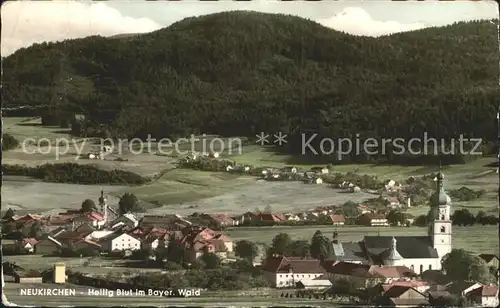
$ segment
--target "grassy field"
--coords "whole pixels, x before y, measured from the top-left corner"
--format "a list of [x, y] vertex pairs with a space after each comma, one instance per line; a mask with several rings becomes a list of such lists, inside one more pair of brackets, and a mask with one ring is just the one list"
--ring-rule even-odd
[[[330, 226], [302, 226], [300, 227], [264, 227], [232, 228], [227, 230], [227, 234], [234, 240], [251, 240], [269, 244], [277, 233], [286, 233], [296, 240], [310, 240], [314, 233], [319, 229], [324, 234], [329, 237], [337, 230], [340, 240], [347, 242], [361, 240], [365, 235], [398, 236], [426, 235], [426, 228], [410, 227], [412, 228], [400, 227], [371, 227], [349, 226], [336, 227]], [[498, 226], [481, 226], [463, 227], [453, 226], [453, 248], [464, 249], [476, 253], [491, 253], [498, 254], [499, 249]]]
[[372, 196], [364, 193], [354, 194], [346, 194], [338, 190], [322, 185], [309, 185], [297, 182], [268, 182], [247, 176], [241, 176], [225, 173], [217, 173], [179, 169], [168, 171], [160, 180], [150, 185], [127, 189], [147, 201], [156, 200], [166, 205], [159, 208], [151, 209], [151, 213], [165, 214], [170, 213], [188, 214], [197, 211], [209, 213], [222, 213], [235, 214], [254, 210], [258, 208], [262, 210], [269, 204], [275, 211], [300, 211], [305, 209], [314, 208], [320, 205], [340, 203], [347, 199], [352, 199], [356, 201], [361, 201]]
[[[195, 211], [236, 213], [270, 206], [277, 211], [295, 211], [323, 205], [338, 204], [349, 200], [361, 201], [369, 196], [361, 194], [346, 194], [318, 185], [309, 185], [300, 183], [270, 182], [262, 183], [251, 177], [231, 175], [226, 173], [203, 172], [190, 170], [173, 169], [179, 155], [155, 156], [157, 146], [154, 142], [150, 146], [145, 146], [142, 154], [131, 153], [129, 147], [125, 144], [103, 160], [75, 159], [77, 150], [73, 147], [66, 155], [60, 156], [58, 162], [77, 162], [83, 164], [92, 164], [104, 169], [121, 169], [148, 176], [164, 173], [162, 177], [152, 184], [139, 187], [104, 187], [106, 193], [116, 197], [126, 192], [134, 192], [139, 198], [149, 201], [155, 201], [166, 206], [153, 210], [157, 213], [189, 213]], [[4, 193], [1, 207], [11, 206], [26, 209], [71, 208], [86, 198], [95, 198], [101, 187], [85, 185], [69, 185], [45, 183], [20, 184], [19, 181], [4, 181]], [[481, 210], [497, 214], [497, 196], [498, 178], [492, 168], [486, 166], [493, 158], [482, 158], [465, 165], [455, 165], [444, 168], [446, 189], [464, 186], [474, 189], [485, 189], [488, 193], [480, 199], [472, 202], [454, 202], [453, 209], [466, 208], [475, 213]], [[260, 166], [282, 167], [298, 159], [289, 155], [282, 155], [257, 145], [248, 145], [238, 148], [239, 143], [222, 138], [225, 151], [222, 155], [235, 160], [239, 163]], [[13, 135], [21, 141], [27, 138], [47, 138], [55, 142], [56, 138], [71, 138], [66, 130], [55, 127], [40, 126], [40, 119], [17, 118], [3, 118], [5, 132]], [[336, 165], [333, 170], [337, 172], [352, 172], [375, 175], [382, 179], [404, 180], [411, 176], [418, 176], [436, 171], [435, 167], [362, 165]], [[31, 166], [56, 162], [55, 155], [56, 147], [48, 154], [27, 154], [20, 148], [3, 153], [3, 164], [26, 164]], [[198, 151], [223, 150], [219, 142], [212, 142], [214, 136], [207, 136], [196, 142], [179, 144], [178, 151]], [[75, 143], [83, 148], [76, 148], [82, 153], [99, 150], [99, 143], [88, 139], [85, 143], [76, 137]], [[419, 207], [410, 209], [411, 214], [418, 215], [427, 213], [427, 207]], [[306, 169], [318, 165], [295, 165]], [[27, 150], [35, 150], [33, 145]], [[170, 146], [170, 150], [174, 150], [175, 146]], [[230, 145], [232, 150], [228, 151]]]

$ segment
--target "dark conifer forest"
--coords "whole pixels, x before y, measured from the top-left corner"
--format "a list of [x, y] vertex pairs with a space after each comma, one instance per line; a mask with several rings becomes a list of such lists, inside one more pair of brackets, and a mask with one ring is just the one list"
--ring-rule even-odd
[[254, 136], [259, 132], [284, 132], [291, 135], [306, 131], [313, 131], [332, 138], [359, 135], [378, 138], [395, 137], [421, 137], [424, 132], [439, 138], [452, 138], [461, 134], [493, 140], [496, 136], [495, 114], [499, 103], [498, 68], [498, 48], [496, 26], [488, 21], [477, 21], [390, 35], [376, 38], [356, 36], [336, 31], [299, 17], [240, 11], [220, 13], [182, 20], [166, 28], [147, 34], [118, 38], [90, 37], [55, 43], [45, 43], [22, 49], [4, 59], [3, 68], [3, 107], [29, 106], [42, 108], [38, 112], [64, 116], [70, 113], [84, 113], [90, 127], [106, 127], [107, 133], [117, 137], [175, 137], [201, 133], [211, 133], [227, 136]]

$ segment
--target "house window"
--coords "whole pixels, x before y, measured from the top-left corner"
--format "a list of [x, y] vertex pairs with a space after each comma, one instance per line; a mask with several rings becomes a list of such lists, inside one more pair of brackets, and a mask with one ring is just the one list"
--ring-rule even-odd
[[432, 270], [432, 266], [431, 263], [428, 267], [428, 270]]
[[445, 228], [443, 225], [440, 229], [441, 233], [445, 233]]
[[443, 215], [441, 215], [441, 220], [445, 220], [445, 216]]
[[414, 265], [411, 265], [410, 267], [411, 271], [415, 272], [414, 271]]
[[423, 271], [424, 266], [421, 264], [420, 267], [420, 273], [424, 272]]

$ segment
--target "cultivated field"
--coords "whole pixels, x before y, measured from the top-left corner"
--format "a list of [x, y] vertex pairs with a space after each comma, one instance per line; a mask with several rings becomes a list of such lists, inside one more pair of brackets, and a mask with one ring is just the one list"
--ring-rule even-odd
[[343, 203], [347, 200], [360, 201], [373, 196], [365, 193], [353, 194], [347, 194], [337, 189], [332, 189], [325, 185], [310, 185], [297, 182], [268, 182], [247, 176], [241, 176], [225, 173], [216, 173], [178, 169], [169, 172], [153, 185], [131, 188], [130, 190], [146, 200], [155, 200], [168, 205], [150, 210], [151, 213], [165, 214], [170, 213], [188, 214], [196, 211], [210, 213], [224, 212], [230, 214], [242, 213], [248, 211], [252, 211], [258, 208], [262, 211], [269, 204], [274, 211], [300, 211], [305, 209], [314, 208], [319, 205]]
[[[140, 199], [159, 202], [163, 207], [152, 210], [156, 213], [190, 213], [194, 211], [213, 212], [239, 213], [257, 208], [262, 209], [268, 205], [277, 211], [294, 211], [303, 210], [322, 205], [337, 204], [350, 200], [361, 201], [370, 196], [363, 194], [348, 194], [320, 185], [310, 185], [297, 182], [261, 182], [252, 177], [232, 175], [225, 173], [204, 172], [174, 168], [178, 155], [156, 155], [157, 145], [151, 142], [151, 147], [144, 147], [142, 155], [131, 153], [128, 145], [124, 143], [120, 148], [116, 146], [113, 153], [100, 160], [77, 159], [77, 149], [81, 154], [99, 150], [100, 141], [75, 138], [75, 144], [67, 154], [60, 157], [57, 162], [76, 162], [84, 164], [93, 164], [104, 169], [118, 169], [130, 171], [146, 176], [163, 174], [158, 180], [151, 184], [138, 187], [103, 187], [107, 194], [116, 197], [126, 192], [134, 192]], [[2, 208], [9, 206], [35, 210], [77, 207], [84, 198], [97, 198], [101, 186], [83, 185], [71, 185], [34, 182], [27, 184], [7, 179], [4, 183]], [[491, 168], [486, 166], [494, 158], [482, 158], [465, 165], [455, 165], [444, 168], [446, 188], [458, 188], [464, 186], [474, 189], [485, 189], [488, 193], [480, 199], [470, 203], [454, 202], [453, 209], [466, 208], [475, 213], [481, 210], [497, 215], [497, 198], [498, 176]], [[277, 154], [269, 149], [254, 145], [247, 145], [237, 150], [239, 143], [224, 139], [226, 151], [230, 144], [234, 149], [221, 154], [235, 160], [239, 163], [257, 166], [281, 167], [299, 160], [289, 155]], [[70, 140], [69, 131], [55, 127], [40, 126], [40, 119], [12, 118], [3, 118], [5, 132], [13, 135], [21, 141], [27, 138], [48, 138], [55, 144], [56, 138], [66, 138]], [[411, 176], [418, 176], [436, 171], [434, 167], [381, 166], [377, 165], [336, 165], [333, 170], [337, 172], [352, 172], [375, 175], [382, 179], [404, 180]], [[55, 145], [49, 154], [27, 154], [20, 148], [3, 153], [3, 163], [8, 164], [24, 164], [32, 166], [56, 162]], [[208, 149], [221, 150], [216, 143], [211, 143], [213, 136], [208, 136], [200, 142], [180, 144], [177, 150], [184, 151]], [[411, 208], [410, 213], [418, 215], [427, 213], [428, 207]], [[306, 165], [303, 163], [294, 165], [307, 169], [322, 164]], [[29, 145], [28, 150], [36, 150], [36, 145]]]
[[[10, 208], [16, 211], [18, 214], [32, 212], [30, 213], [50, 214], [54, 215], [69, 209], [76, 209], [80, 208], [82, 201], [86, 199], [92, 199], [96, 202], [100, 195], [101, 188], [108, 194], [124, 188], [117, 186], [80, 185], [38, 182], [28, 178], [20, 177], [10, 177], [8, 176], [3, 178], [2, 191], [2, 212]], [[114, 204], [118, 202], [117, 198], [110, 195], [108, 198], [110, 203]]]
[[[321, 230], [323, 234], [329, 237], [336, 231], [339, 233], [339, 239], [344, 242], [357, 241], [361, 240], [365, 235], [398, 236], [406, 236], [427, 235], [427, 228], [409, 227], [411, 228], [401, 227], [371, 227], [349, 226], [336, 227], [330, 226], [300, 226], [298, 227], [262, 227], [232, 228], [226, 231], [229, 236], [234, 240], [247, 240], [258, 241], [262, 243], [270, 244], [274, 236], [279, 233], [288, 233], [294, 240], [310, 240], [313, 235], [317, 230]], [[453, 248], [464, 249], [476, 253], [489, 253], [498, 254], [499, 249], [498, 226], [481, 226], [463, 227], [453, 226]]]

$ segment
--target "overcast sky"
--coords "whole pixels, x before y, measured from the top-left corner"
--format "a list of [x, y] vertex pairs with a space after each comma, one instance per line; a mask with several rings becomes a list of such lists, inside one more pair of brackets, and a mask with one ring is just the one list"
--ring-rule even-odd
[[314, 20], [328, 27], [354, 34], [373, 36], [448, 24], [458, 21], [498, 18], [498, 5], [493, 1], [438, 2], [430, 0], [422, 2], [356, 1], [332, 1], [327, 0], [319, 2], [281, 2], [265, 0], [248, 2], [221, 1], [215, 2], [184, 1], [174, 2], [159, 1], [155, 2], [138, 1], [128, 2], [111, 0], [103, 2], [73, 1], [69, 2], [63, 1], [23, 1], [9, 2], [1, 6], [2, 27], [1, 38], [1, 48], [2, 56], [6, 56], [21, 48], [45, 41], [58, 41], [67, 38], [78, 38], [96, 34], [105, 36], [123, 33], [139, 33], [148, 32], [165, 27], [184, 18], [231, 10], [249, 10], [262, 12], [291, 14]]

